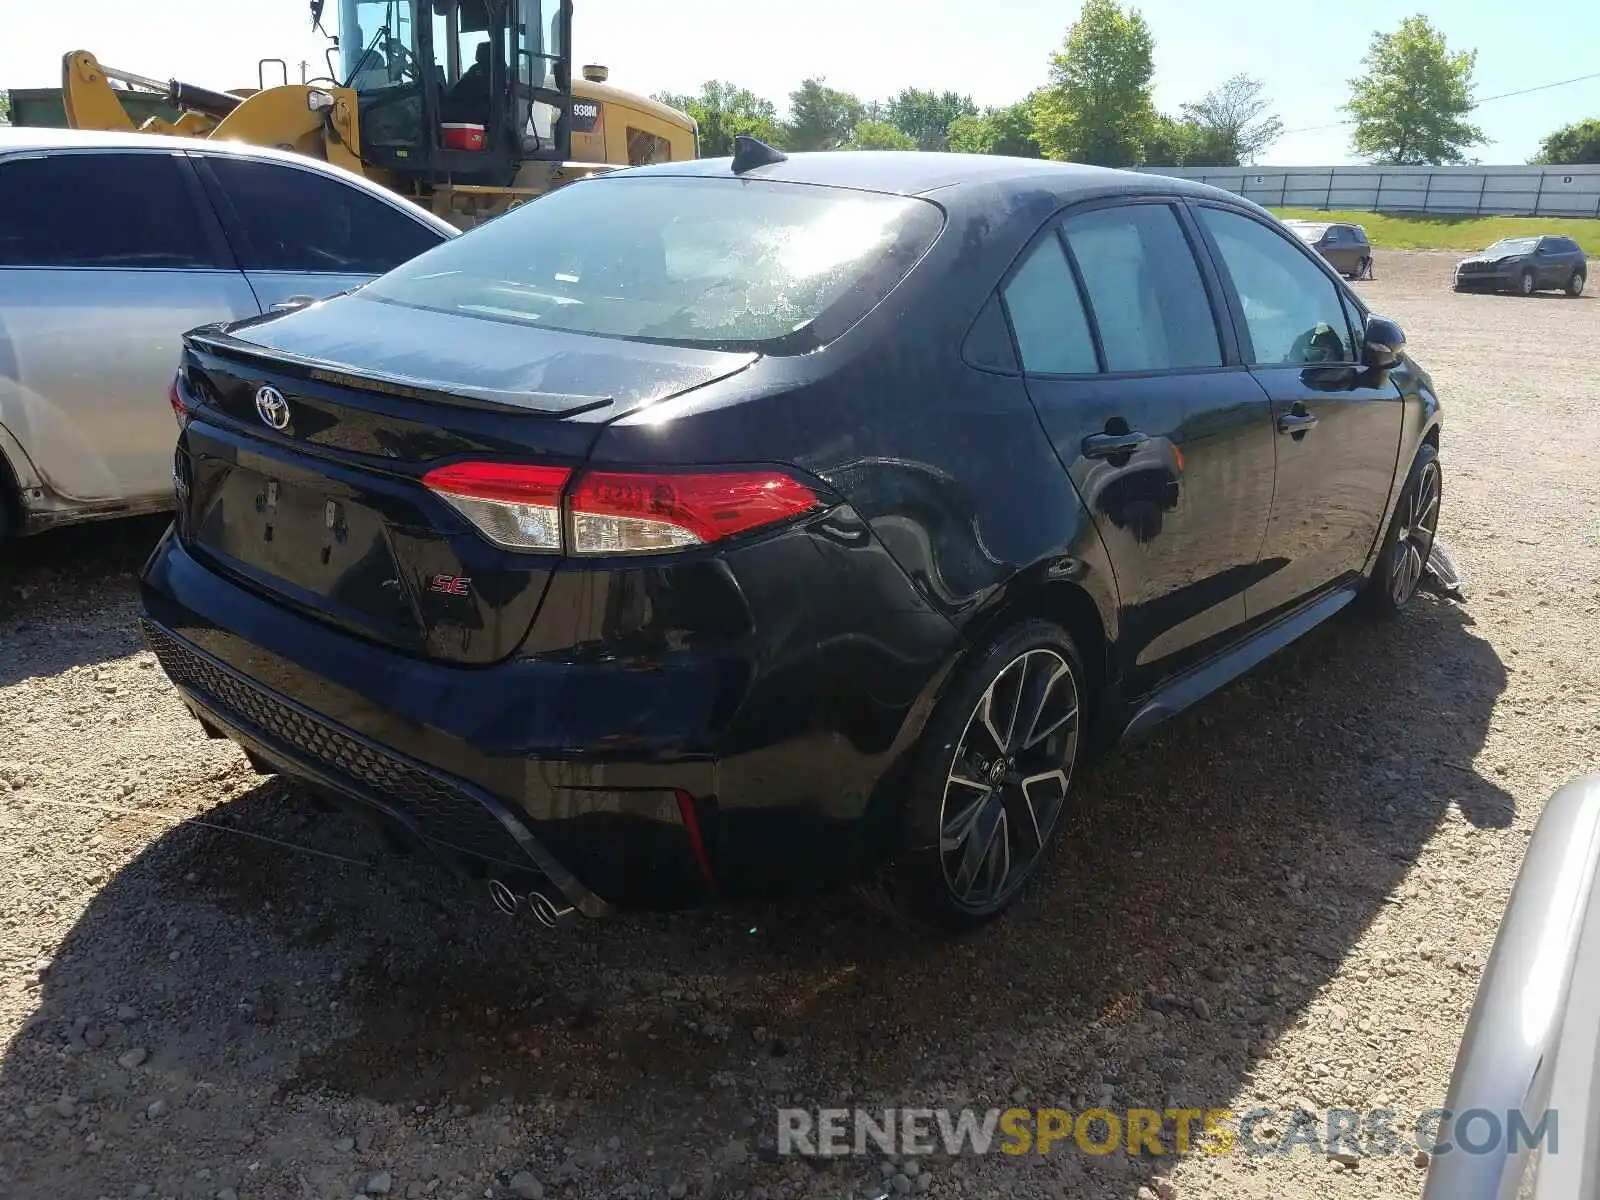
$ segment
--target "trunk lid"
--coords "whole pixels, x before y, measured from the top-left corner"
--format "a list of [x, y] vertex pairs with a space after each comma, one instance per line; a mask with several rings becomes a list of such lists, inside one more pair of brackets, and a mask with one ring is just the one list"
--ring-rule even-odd
[[[470, 458], [580, 468], [608, 420], [741, 370], [757, 356], [620, 341], [404, 308], [351, 296], [276, 317], [193, 331], [186, 339], [182, 388], [191, 416], [180, 451], [180, 535], [193, 552], [239, 582], [314, 617], [395, 649], [435, 660], [486, 665], [510, 655], [532, 627], [557, 556], [508, 550], [493, 545], [420, 480], [439, 464]], [[258, 406], [264, 388], [276, 395]]]

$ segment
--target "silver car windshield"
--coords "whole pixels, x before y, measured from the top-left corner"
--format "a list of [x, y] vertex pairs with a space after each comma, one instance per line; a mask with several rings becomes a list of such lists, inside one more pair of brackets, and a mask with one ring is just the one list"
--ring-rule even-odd
[[1484, 251], [1485, 255], [1501, 256], [1532, 253], [1537, 243], [1537, 238], [1512, 238], [1499, 240]]

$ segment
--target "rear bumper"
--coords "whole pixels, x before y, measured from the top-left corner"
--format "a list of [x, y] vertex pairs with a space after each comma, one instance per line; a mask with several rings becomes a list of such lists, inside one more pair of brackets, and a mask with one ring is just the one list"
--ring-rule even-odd
[[272, 693], [147, 618], [140, 623], [146, 641], [196, 717], [278, 771], [325, 787], [372, 805], [436, 848], [518, 876], [534, 871], [585, 916], [602, 917], [612, 907], [571, 875], [528, 831], [525, 824], [492, 795], [390, 751], [328, 721], [286, 697]]
[[756, 620], [757, 627], [784, 627], [784, 645], [665, 648], [646, 655], [613, 653], [578, 626], [581, 615], [616, 607], [594, 604], [594, 583], [577, 575], [553, 582], [539, 629], [575, 622], [559, 640], [576, 649], [558, 653], [534, 648], [490, 667], [432, 663], [374, 645], [286, 608], [208, 568], [169, 531], [150, 558], [141, 580], [145, 636], [194, 713], [274, 767], [384, 809], [434, 845], [497, 872], [535, 871], [581, 912], [694, 905], [713, 892], [768, 891], [856, 875], [878, 856], [874, 802], [879, 782], [914, 733], [922, 695], [953, 640], [953, 630], [906, 607], [892, 615], [903, 645], [878, 644], [865, 662], [859, 639], [828, 637], [806, 627], [807, 613], [834, 607], [774, 592], [788, 620]]

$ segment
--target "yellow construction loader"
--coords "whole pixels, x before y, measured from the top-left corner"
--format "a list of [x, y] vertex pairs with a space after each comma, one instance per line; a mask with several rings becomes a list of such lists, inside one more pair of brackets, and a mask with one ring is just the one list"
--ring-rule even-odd
[[[572, 0], [338, 0], [338, 36], [329, 35], [328, 76], [291, 84], [284, 60], [263, 58], [258, 66], [258, 87], [219, 92], [174, 80], [163, 82], [102, 65], [89, 51], [74, 51], [62, 59], [62, 103], [71, 128], [131, 130], [242, 141], [297, 151], [361, 173], [465, 228], [582, 175], [631, 165], [694, 158], [697, 151], [695, 123], [685, 113], [607, 85], [604, 67], [585, 66], [581, 82], [571, 79]], [[176, 119], [153, 115], [136, 124], [115, 83], [159, 98]], [[322, 31], [324, 0], [309, 0], [313, 26]], [[269, 86], [268, 67], [280, 67], [283, 81]]]

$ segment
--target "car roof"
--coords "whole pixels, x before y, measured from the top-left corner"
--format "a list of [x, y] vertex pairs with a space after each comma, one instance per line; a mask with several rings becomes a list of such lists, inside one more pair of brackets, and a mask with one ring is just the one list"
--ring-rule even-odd
[[275, 161], [330, 176], [402, 208], [425, 223], [454, 235], [460, 231], [423, 207], [349, 170], [307, 155], [235, 141], [118, 131], [82, 130], [42, 127], [0, 126], [0, 158], [12, 153], [43, 150], [150, 149], [170, 151], [185, 150], [255, 160]]
[[[918, 195], [999, 184], [1042, 186], [1067, 200], [1076, 195], [1161, 192], [1220, 198], [1239, 203], [1239, 197], [1211, 186], [1172, 177], [1041, 159], [956, 153], [883, 151], [833, 151], [790, 154], [786, 160], [744, 172], [741, 178], [846, 187], [904, 195]], [[732, 159], [725, 157], [644, 166], [605, 174], [606, 179], [648, 175], [705, 177], [730, 176]]]

